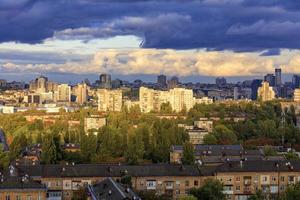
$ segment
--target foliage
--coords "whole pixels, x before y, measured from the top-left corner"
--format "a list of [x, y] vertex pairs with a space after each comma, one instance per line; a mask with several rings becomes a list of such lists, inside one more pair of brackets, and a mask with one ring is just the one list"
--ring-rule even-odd
[[280, 197], [279, 199], [282, 200], [291, 200], [300, 199], [300, 183], [298, 183], [294, 185], [290, 185]]
[[191, 189], [190, 194], [194, 196], [199, 200], [226, 200], [225, 195], [223, 192], [223, 186], [221, 182], [217, 180], [212, 179], [208, 179], [204, 184], [203, 186], [199, 188], [195, 188]]
[[194, 148], [192, 144], [188, 142], [185, 142], [183, 146], [183, 150], [182, 163], [187, 165], [191, 165], [195, 163]]
[[203, 139], [203, 143], [207, 145], [214, 145], [218, 143], [216, 142], [218, 142], [216, 137], [212, 134], [208, 134], [206, 135], [205, 135]]
[[262, 200], [266, 199], [266, 197], [261, 190], [257, 190], [259, 191], [256, 191], [256, 193], [252, 195], [247, 199], [249, 200]]

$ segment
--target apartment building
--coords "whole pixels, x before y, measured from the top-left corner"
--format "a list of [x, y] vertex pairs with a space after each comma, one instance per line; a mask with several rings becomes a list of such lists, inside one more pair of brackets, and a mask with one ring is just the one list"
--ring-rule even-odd
[[261, 86], [261, 87], [258, 88], [258, 95], [257, 93], [258, 98], [259, 98], [263, 101], [270, 101], [274, 99], [275, 99], [275, 92], [273, 88], [273, 87], [270, 86], [269, 82], [265, 81], [264, 81]]
[[[75, 164], [54, 165], [15, 166], [20, 174], [27, 174], [27, 179], [20, 179], [25, 180], [37, 186], [33, 189], [33, 187], [23, 188], [23, 192], [27, 193], [40, 195], [37, 199], [43, 199], [46, 191], [48, 200], [71, 200], [73, 193], [81, 188], [93, 185], [110, 177], [118, 183], [123, 176], [130, 176], [133, 189], [137, 191], [142, 190], [147, 190], [154, 191], [159, 194], [165, 194], [171, 196], [175, 199], [182, 196], [186, 196], [191, 188], [198, 188], [202, 186], [207, 179], [218, 179], [224, 184], [224, 192], [230, 200], [246, 200], [250, 195], [254, 194], [257, 190], [261, 190], [271, 199], [285, 190], [289, 185], [294, 184], [300, 181], [300, 161], [266, 161], [268, 160], [254, 161], [243, 159], [239, 161], [227, 161], [219, 165], [201, 165], [195, 166], [188, 165], [156, 164], [132, 166], [126, 165], [85, 164], [73, 165]], [[5, 189], [7, 183], [14, 180], [15, 179], [0, 182], [0, 196], [4, 198], [10, 192], [11, 197], [15, 196], [21, 192], [15, 188], [11, 190]], [[18, 178], [15, 174], [13, 178]]]
[[167, 91], [156, 90], [143, 87], [140, 87], [139, 94], [139, 101], [140, 107], [142, 112], [159, 111], [162, 103], [166, 103], [169, 102], [171, 106], [174, 111], [179, 112], [185, 109], [187, 110], [191, 109], [194, 105], [195, 103], [195, 99], [193, 96], [193, 91], [188, 89], [180, 88], [174, 88]]
[[84, 130], [86, 133], [90, 130], [97, 130], [102, 127], [106, 125], [106, 119], [105, 117], [101, 117], [97, 115], [91, 115], [93, 116], [85, 117], [84, 120]]
[[257, 161], [240, 161], [238, 162], [231, 162], [225, 163], [216, 169], [215, 177], [219, 180], [224, 184], [224, 192], [228, 197], [228, 199], [237, 200], [245, 200], [257, 191], [260, 190], [270, 199], [274, 199], [290, 185], [300, 181], [300, 162], [298, 161], [291, 162], [283, 161], [259, 161], [259, 165]]
[[122, 107], [122, 90], [112, 90], [104, 89], [100, 89], [97, 91], [98, 99], [98, 111], [105, 111], [103, 112], [110, 111], [121, 111]]

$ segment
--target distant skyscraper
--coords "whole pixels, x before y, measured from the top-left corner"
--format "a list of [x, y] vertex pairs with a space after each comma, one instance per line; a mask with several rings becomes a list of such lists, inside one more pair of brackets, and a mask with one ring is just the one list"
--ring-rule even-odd
[[270, 86], [274, 87], [275, 85], [275, 76], [272, 74], [268, 74], [264, 76], [264, 81], [265, 81], [269, 82]]
[[168, 81], [168, 88], [171, 89], [178, 87], [179, 81], [178, 77], [174, 76]]
[[100, 88], [106, 89], [110, 89], [111, 87], [111, 75], [109, 74], [101, 74], [100, 77]]
[[157, 78], [157, 83], [162, 87], [166, 87], [167, 83], [167, 77], [164, 75], [159, 75]]
[[265, 81], [264, 81], [261, 86], [261, 87], [258, 88], [258, 97], [263, 101], [269, 101], [274, 99], [275, 97], [275, 93], [273, 89], [273, 87], [270, 87], [269, 82]]
[[223, 77], [217, 77], [216, 80], [216, 85], [220, 87], [221, 86], [227, 85], [226, 84], [227, 82], [225, 78]]
[[257, 98], [257, 92], [259, 87], [261, 86], [262, 80], [256, 79], [252, 81], [251, 86], [251, 98], [252, 100], [256, 100]]
[[238, 87], [234, 87], [234, 100], [238, 100], [239, 98], [239, 88]]
[[282, 83], [281, 74], [281, 70], [282, 69], [278, 68], [276, 69], [275, 70], [275, 86], [277, 87], [281, 85]]
[[293, 88], [300, 88], [300, 75], [293, 75], [292, 82]]

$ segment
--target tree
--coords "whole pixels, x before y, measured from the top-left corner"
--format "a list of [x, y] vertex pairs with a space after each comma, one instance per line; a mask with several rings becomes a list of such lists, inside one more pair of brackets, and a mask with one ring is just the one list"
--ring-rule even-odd
[[190, 195], [188, 196], [187, 196], [179, 198], [179, 200], [197, 200], [197, 198], [191, 195]]
[[125, 156], [127, 163], [132, 165], [140, 163], [139, 162], [139, 160], [143, 158], [144, 152], [144, 148], [143, 141], [141, 137], [142, 136], [137, 135], [135, 136], [131, 136], [129, 139], [127, 151], [126, 150]]
[[237, 142], [237, 137], [233, 132], [233, 131], [228, 128], [224, 125], [221, 124], [216, 126], [213, 132], [214, 135], [217, 139], [219, 144], [233, 144]]
[[23, 134], [16, 136], [13, 140], [10, 146], [10, 151], [9, 156], [11, 162], [13, 160], [20, 155], [21, 151], [25, 149], [27, 145], [27, 139], [25, 135], [26, 134]]
[[278, 153], [274, 150], [275, 149], [271, 147], [273, 146], [266, 145], [265, 147], [264, 145], [264, 152], [265, 156], [276, 156], [277, 154]]
[[8, 152], [4, 152], [3, 150], [3, 146], [4, 145], [0, 144], [0, 171], [1, 171], [5, 169], [9, 166], [9, 156]]
[[279, 199], [282, 200], [293, 200], [300, 199], [300, 183], [298, 183], [294, 185], [290, 185], [280, 197]]
[[216, 137], [212, 134], [208, 134], [206, 135], [205, 135], [203, 139], [203, 143], [207, 145], [213, 145], [217, 144], [218, 141], [217, 141]]
[[185, 142], [183, 146], [183, 152], [182, 163], [188, 165], [194, 164], [195, 160], [194, 152], [194, 148], [192, 144], [188, 142]]
[[72, 195], [72, 200], [87, 200], [88, 198], [88, 192], [87, 188], [83, 187], [81, 187], [77, 190], [73, 192], [75, 193]]
[[160, 113], [165, 114], [171, 114], [173, 111], [171, 104], [168, 102], [164, 103], [162, 103], [160, 107]]
[[59, 141], [59, 137], [49, 132], [43, 140], [42, 147], [41, 159], [42, 163], [49, 164], [56, 164], [62, 157], [62, 152], [61, 147]]
[[266, 197], [261, 190], [257, 190], [259, 191], [255, 191], [257, 192], [251, 196], [250, 196], [248, 200], [262, 200], [266, 199]]
[[223, 186], [221, 182], [217, 180], [212, 179], [208, 179], [204, 184], [203, 186], [199, 188], [195, 188], [191, 189], [190, 194], [194, 196], [199, 200], [225, 200], [226, 198], [224, 193], [223, 192]]
[[296, 153], [292, 152], [287, 152], [289, 153], [285, 154], [285, 158], [288, 160], [299, 160], [299, 157]]

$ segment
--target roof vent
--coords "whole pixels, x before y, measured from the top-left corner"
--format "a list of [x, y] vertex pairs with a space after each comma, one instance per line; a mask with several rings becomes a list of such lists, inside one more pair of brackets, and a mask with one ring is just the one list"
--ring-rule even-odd
[[129, 193], [130, 191], [131, 190], [127, 187], [125, 190], [126, 193]]
[[108, 192], [109, 195], [112, 195], [112, 191], [110, 189]]

